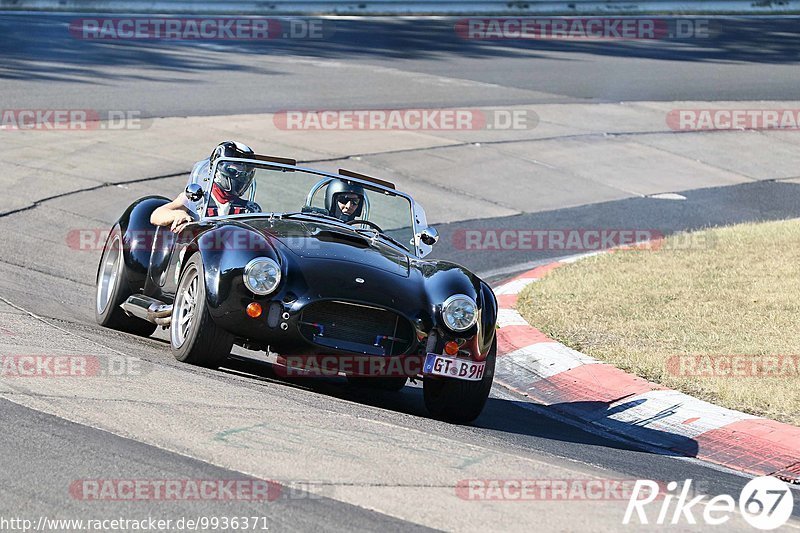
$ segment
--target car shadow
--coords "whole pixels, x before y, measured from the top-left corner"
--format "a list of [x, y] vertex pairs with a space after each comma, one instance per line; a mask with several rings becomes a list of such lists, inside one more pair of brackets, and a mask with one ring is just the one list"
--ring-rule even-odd
[[[521, 437], [541, 444], [559, 442], [580, 454], [580, 446], [587, 446], [670, 456], [695, 456], [697, 449], [696, 441], [649, 428], [637, 427], [635, 437], [645, 442], [669, 443], [669, 448], [656, 449], [652, 446], [643, 446], [630, 438], [635, 435], [626, 436], [626, 426], [620, 422], [617, 426], [610, 424], [606, 426], [613, 431], [614, 437], [597, 429], [581, 429], [579, 413], [592, 413], [592, 418], [599, 418], [598, 413], [605, 411], [606, 417], [632, 406], [625, 404], [609, 409], [608, 404], [601, 402], [579, 402], [546, 406], [508, 392], [496, 384], [492, 395], [488, 400], [483, 412], [470, 426], [506, 436]], [[399, 393], [350, 385], [344, 378], [287, 378], [277, 375], [271, 364], [232, 357], [220, 371], [260, 381], [296, 388], [302, 388], [313, 392], [386, 410], [422, 418], [430, 418], [424, 404], [421, 382], [417, 385], [407, 384]]]
[[[569, 426], [590, 427], [589, 433], [594, 439], [586, 444], [595, 443], [597, 438], [604, 442], [623, 442], [629, 445], [616, 446], [622, 449], [645, 451], [662, 455], [696, 457], [698, 450], [698, 444], [693, 438], [648, 427], [647, 424], [656, 422], [672, 412], [669, 408], [649, 419], [634, 423], [617, 420], [612, 417], [642, 404], [649, 400], [639, 398], [626, 402], [619, 403], [613, 406], [609, 402], [593, 401], [581, 401], [544, 405], [526, 401], [522, 406], [535, 411], [548, 418], [558, 420]], [[584, 434], [583, 430], [577, 430]]]

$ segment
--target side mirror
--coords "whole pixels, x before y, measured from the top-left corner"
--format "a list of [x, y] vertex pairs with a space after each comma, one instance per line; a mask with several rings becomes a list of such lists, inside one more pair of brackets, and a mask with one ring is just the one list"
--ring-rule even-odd
[[191, 201], [194, 202], [200, 201], [204, 196], [204, 192], [202, 188], [199, 184], [195, 183], [191, 183], [186, 186], [185, 193], [186, 197]]
[[439, 236], [438, 231], [432, 227], [428, 227], [422, 230], [419, 237], [421, 242], [426, 245], [432, 246], [438, 242]]

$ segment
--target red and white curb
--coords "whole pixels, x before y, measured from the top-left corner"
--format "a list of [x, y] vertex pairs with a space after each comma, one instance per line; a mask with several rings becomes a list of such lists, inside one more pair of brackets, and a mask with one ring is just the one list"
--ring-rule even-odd
[[800, 428], [721, 407], [647, 381], [574, 350], [549, 338], [527, 322], [515, 309], [518, 293], [557, 267], [580, 258], [576, 257], [537, 267], [499, 286], [495, 291], [499, 301], [497, 379], [500, 385], [531, 398], [555, 416], [585, 428], [594, 428], [682, 456], [693, 457], [757, 476], [772, 475], [800, 484]]

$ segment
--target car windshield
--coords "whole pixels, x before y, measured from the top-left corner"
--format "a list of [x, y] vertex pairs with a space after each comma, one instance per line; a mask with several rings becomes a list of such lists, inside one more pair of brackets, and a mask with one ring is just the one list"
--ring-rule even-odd
[[[379, 231], [395, 240], [408, 250], [414, 250], [414, 234], [411, 202], [405, 197], [352, 178], [336, 179], [325, 175], [293, 169], [289, 171], [263, 163], [249, 165], [256, 170], [253, 185], [244, 192], [242, 199], [255, 202], [263, 213], [303, 213], [336, 223], [331, 217], [350, 224], [355, 229], [365, 233]], [[356, 221], [369, 222], [360, 224]]]

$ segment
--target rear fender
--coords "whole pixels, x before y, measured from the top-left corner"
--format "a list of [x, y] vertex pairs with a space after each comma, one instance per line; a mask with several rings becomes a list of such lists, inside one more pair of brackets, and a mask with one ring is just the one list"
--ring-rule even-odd
[[149, 196], [138, 199], [130, 205], [118, 220], [123, 241], [123, 256], [127, 270], [127, 276], [131, 291], [135, 294], [141, 292], [145, 284], [149, 268], [153, 241], [157, 227], [150, 223], [150, 216], [155, 209], [170, 202], [170, 200], [162, 196]]

